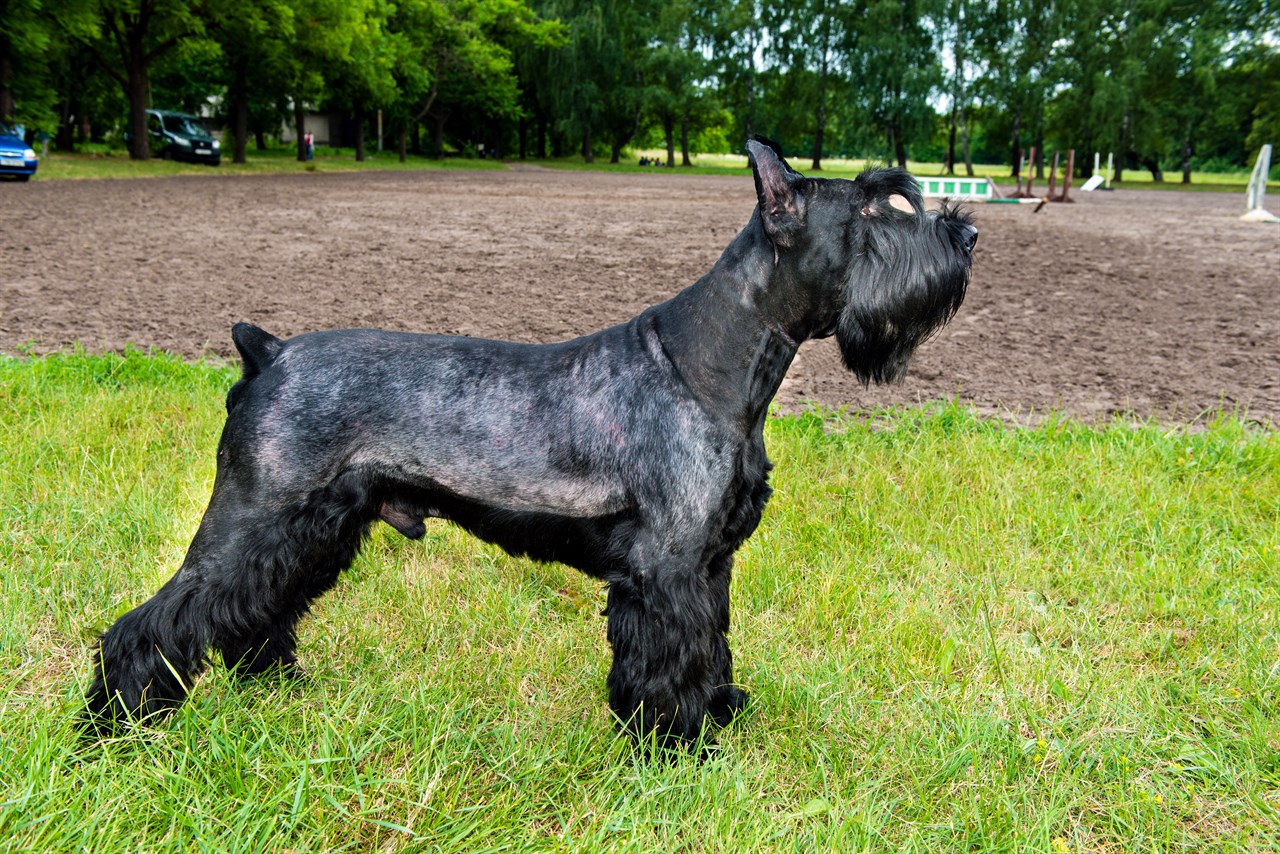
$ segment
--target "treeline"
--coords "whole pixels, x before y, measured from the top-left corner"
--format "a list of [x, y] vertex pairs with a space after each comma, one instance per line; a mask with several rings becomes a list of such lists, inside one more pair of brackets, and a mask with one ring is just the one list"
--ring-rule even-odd
[[1122, 167], [1183, 171], [1245, 168], [1261, 143], [1280, 142], [1280, 4], [1271, 0], [681, 0], [653, 3], [636, 0], [4, 0], [0, 23], [0, 118], [51, 134], [58, 150], [111, 138], [132, 127], [135, 158], [148, 156], [144, 109], [153, 106], [211, 113], [224, 128], [224, 150], [241, 162], [250, 143], [263, 147], [286, 124], [299, 129], [310, 109], [343, 115], [359, 158], [378, 119], [393, 148], [436, 156], [480, 148], [504, 157], [580, 155], [617, 161], [628, 146], [666, 147], [666, 164], [687, 163], [693, 151], [735, 150], [753, 132], [773, 136], [817, 170], [826, 156], [866, 156], [904, 164], [907, 158], [945, 161], [954, 169], [976, 161], [1018, 163], [1017, 152], [1029, 148], [1115, 151]]

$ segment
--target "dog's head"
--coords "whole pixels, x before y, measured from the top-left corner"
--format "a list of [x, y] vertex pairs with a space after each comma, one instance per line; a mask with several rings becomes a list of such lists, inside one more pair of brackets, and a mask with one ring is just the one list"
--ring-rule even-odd
[[[890, 382], [902, 377], [913, 350], [954, 316], [965, 296], [977, 231], [968, 212], [947, 203], [938, 211], [925, 211], [919, 187], [910, 175], [899, 169], [868, 169], [854, 180], [805, 178], [786, 164], [771, 142], [756, 139], [747, 144], [756, 183], [761, 224], [774, 249], [775, 265], [809, 293], [812, 300], [812, 337], [835, 336], [846, 365], [864, 384]], [[891, 202], [897, 196], [902, 210]]]

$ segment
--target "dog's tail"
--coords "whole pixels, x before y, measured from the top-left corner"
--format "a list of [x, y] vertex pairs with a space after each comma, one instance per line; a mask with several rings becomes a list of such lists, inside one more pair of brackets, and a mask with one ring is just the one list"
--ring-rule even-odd
[[226, 403], [229, 414], [235, 406], [244, 390], [251, 381], [274, 362], [282, 347], [282, 340], [251, 324], [241, 322], [234, 325], [231, 331], [233, 341], [242, 359], [243, 365], [243, 376], [229, 391]]

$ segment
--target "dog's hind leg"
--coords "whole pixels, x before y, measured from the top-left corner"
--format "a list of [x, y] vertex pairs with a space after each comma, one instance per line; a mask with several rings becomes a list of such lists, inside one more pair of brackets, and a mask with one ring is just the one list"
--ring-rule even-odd
[[607, 608], [607, 634], [615, 656], [608, 678], [609, 699], [612, 710], [626, 729], [642, 741], [652, 734], [664, 745], [674, 742], [692, 743], [699, 737], [712, 693], [713, 647], [716, 623], [703, 569], [696, 561], [698, 548], [673, 549], [668, 544], [642, 537], [633, 547], [628, 559], [629, 571], [625, 576], [610, 580]]
[[182, 702], [192, 681], [204, 670], [210, 648], [219, 650], [228, 663], [257, 673], [293, 659], [293, 628], [313, 598], [329, 588], [355, 555], [373, 517], [355, 479], [340, 479], [290, 508], [278, 495], [265, 495], [261, 488], [249, 489], [220, 471], [213, 497], [180, 570], [156, 595], [119, 619], [100, 639], [92, 683], [86, 695], [86, 725], [98, 731], [111, 731], [124, 719], [138, 719], [172, 710]]
[[309, 560], [295, 570], [296, 581], [288, 595], [279, 598], [277, 608], [265, 628], [250, 637], [231, 630], [214, 643], [225, 663], [240, 679], [277, 674], [289, 678], [297, 678], [303, 675], [296, 657], [296, 625], [308, 610], [311, 603], [334, 585], [342, 571], [350, 565], [359, 549], [364, 526], [356, 523], [357, 530], [338, 531], [339, 536], [336, 540], [322, 535], [317, 537], [318, 546], [314, 543], [308, 544]]

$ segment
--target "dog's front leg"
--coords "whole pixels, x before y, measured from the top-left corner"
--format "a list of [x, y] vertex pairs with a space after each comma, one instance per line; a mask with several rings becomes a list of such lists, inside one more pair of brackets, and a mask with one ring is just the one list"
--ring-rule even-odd
[[710, 561], [707, 573], [711, 612], [716, 631], [712, 637], [712, 660], [711, 664], [712, 694], [708, 711], [718, 726], [726, 726], [747, 704], [750, 695], [735, 684], [733, 674], [733, 659], [727, 636], [730, 626], [730, 586], [733, 555], [729, 553], [715, 557]]
[[622, 726], [642, 741], [652, 735], [663, 745], [694, 742], [699, 737], [712, 695], [714, 650], [716, 626], [703, 568], [698, 561], [698, 548], [679, 549], [643, 536], [631, 549], [626, 576], [611, 580], [608, 596], [608, 637], [615, 657], [608, 679], [610, 705]]

